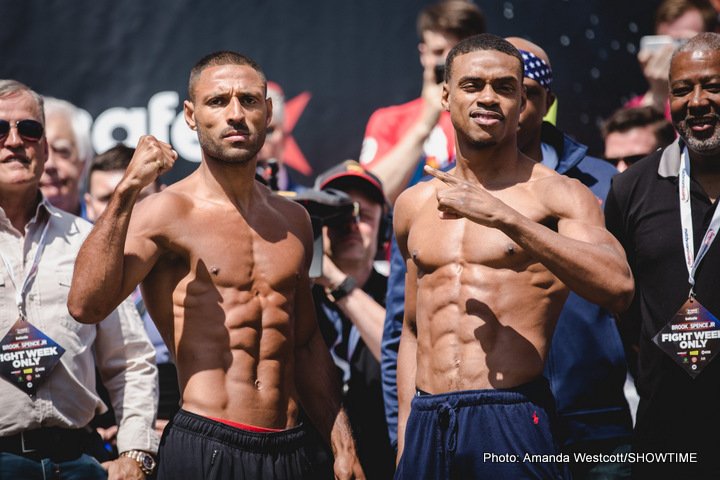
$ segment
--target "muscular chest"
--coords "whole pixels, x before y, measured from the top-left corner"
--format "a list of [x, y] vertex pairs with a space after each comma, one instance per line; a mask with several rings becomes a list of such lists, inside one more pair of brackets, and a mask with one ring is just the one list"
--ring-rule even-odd
[[212, 287], [251, 292], [258, 295], [266, 295], [274, 291], [283, 292], [294, 289], [305, 263], [305, 253], [301, 242], [297, 235], [289, 229], [283, 219], [274, 214], [266, 219], [267, 223], [249, 223], [238, 214], [224, 216], [221, 221], [203, 223], [199, 222], [185, 226], [183, 234], [176, 236], [177, 240], [171, 243], [171, 250], [185, 259], [187, 278], [193, 282], [188, 287], [188, 294], [192, 288]]
[[[502, 269], [522, 269], [533, 261], [528, 252], [501, 230], [478, 224], [463, 218], [459, 219], [441, 219], [434, 203], [432, 208], [425, 208], [414, 220], [408, 236], [408, 252], [420, 271], [428, 273], [448, 265], [479, 265]], [[552, 218], [542, 209], [531, 206], [520, 205], [515, 208], [532, 221], [554, 227]]]

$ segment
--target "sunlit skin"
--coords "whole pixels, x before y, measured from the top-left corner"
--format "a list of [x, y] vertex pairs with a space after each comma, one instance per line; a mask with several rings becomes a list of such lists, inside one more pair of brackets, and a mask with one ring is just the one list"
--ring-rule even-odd
[[268, 128], [265, 142], [258, 155], [258, 163], [262, 163], [272, 159], [282, 163], [283, 157], [285, 135], [279, 122], [273, 119]]
[[[40, 180], [48, 154], [48, 145], [45, 135], [38, 141], [24, 140], [18, 133], [14, 123], [19, 120], [31, 119], [42, 123], [42, 115], [36, 102], [28, 92], [19, 92], [0, 98], [0, 119], [8, 120], [11, 124], [10, 132], [4, 140], [0, 140], [0, 206], [16, 230], [25, 235], [25, 227], [37, 210], [39, 195]], [[108, 471], [108, 479], [135, 479], [144, 477], [136, 461], [126, 457], [121, 457], [115, 460], [103, 463], [103, 468]]]
[[406, 187], [417, 167], [418, 162], [424, 154], [424, 144], [437, 127], [442, 110], [440, 103], [442, 87], [442, 82], [437, 83], [435, 67], [443, 64], [450, 49], [457, 44], [459, 40], [456, 36], [445, 32], [429, 30], [424, 30], [422, 34], [422, 42], [418, 44], [419, 57], [423, 70], [421, 98], [424, 104], [413, 125], [392, 148], [381, 157], [374, 159], [371, 169], [382, 181], [385, 194], [391, 204]]
[[[245, 164], [254, 160], [265, 140], [266, 130], [272, 117], [272, 106], [270, 101], [266, 99], [266, 90], [264, 82], [257, 82], [259, 75], [247, 66], [243, 71], [226, 66], [208, 67], [196, 82], [194, 102], [185, 102], [186, 114], [190, 127], [197, 130], [200, 144], [203, 150], [203, 158], [225, 163], [238, 163]], [[239, 80], [243, 85], [238, 85]]]
[[420, 61], [423, 68], [434, 68], [436, 65], [444, 63], [446, 57], [451, 48], [457, 44], [459, 39], [452, 35], [442, 32], [427, 30], [422, 33], [422, 42], [417, 46], [420, 53]]
[[46, 135], [49, 147], [49, 152], [44, 173], [41, 179], [41, 188], [44, 195], [54, 206], [75, 214], [79, 214], [80, 208], [80, 196], [79, 185], [84, 165], [78, 154], [78, 148], [76, 142], [76, 137], [70, 122], [64, 115], [56, 114], [46, 117]]
[[[88, 191], [84, 195], [87, 212], [87, 217], [91, 222], [95, 222], [105, 210], [117, 186], [124, 176], [125, 171], [93, 171], [88, 182]], [[140, 193], [137, 200], [138, 203], [148, 196], [159, 191], [157, 183], [152, 183], [144, 188]]]
[[[417, 321], [418, 350], [417, 387], [432, 393], [469, 389], [510, 387], [529, 381], [541, 373], [550, 333], [557, 317], [568, 290], [544, 267], [532, 258], [500, 231], [461, 220], [452, 222], [444, 221], [437, 214], [435, 190], [443, 187], [439, 180], [423, 185], [413, 198], [422, 205], [414, 217], [407, 241], [409, 275], [417, 276]], [[505, 149], [515, 138], [520, 112], [525, 103], [520, 80], [518, 60], [508, 55], [482, 51], [458, 56], [453, 65], [453, 75], [443, 99], [451, 113], [461, 151], [465, 152], [492, 147]], [[494, 195], [537, 221], [550, 221], [550, 212], [534, 201], [535, 189], [524, 185], [494, 189]], [[525, 174], [541, 178], [555, 176], [546, 168], [533, 168], [534, 162], [523, 156], [519, 166]], [[521, 303], [517, 296], [502, 293], [515, 292], [524, 297]]]
[[26, 141], [21, 138], [15, 126], [16, 122], [20, 120], [30, 119], [42, 122], [42, 117], [34, 100], [28, 93], [23, 92], [4, 97], [0, 103], [0, 119], [9, 121], [11, 125], [8, 135], [4, 140], [0, 140], [0, 195], [11, 196], [16, 192], [33, 191], [28, 185], [38, 185], [46, 159], [48, 148], [45, 136], [36, 142]]
[[651, 125], [635, 127], [623, 132], [618, 131], [609, 133], [605, 139], [605, 146], [604, 157], [607, 159], [622, 159], [617, 162], [616, 166], [619, 172], [626, 170], [630, 166], [622, 158], [638, 155], [647, 155], [653, 152], [657, 147], [657, 142], [655, 134]]
[[356, 221], [343, 226], [325, 228], [329, 240], [325, 244], [325, 253], [336, 262], [342, 263], [347, 262], [353, 263], [358, 262], [364, 264], [373, 259], [377, 251], [377, 234], [382, 213], [382, 206], [361, 190], [355, 189], [350, 189], [345, 191], [359, 207], [359, 215]]
[[415, 387], [433, 394], [463, 390], [511, 388], [541, 376], [554, 327], [570, 287], [589, 300], [617, 311], [626, 307], [633, 295], [632, 277], [621, 247], [605, 229], [602, 213], [593, 194], [578, 181], [561, 176], [518, 151], [517, 142], [518, 121], [526, 103], [518, 57], [492, 50], [479, 50], [457, 56], [453, 62], [450, 77], [443, 91], [443, 107], [449, 111], [456, 131], [457, 167], [448, 174], [426, 167], [426, 172], [437, 178], [407, 189], [396, 202], [394, 225], [399, 247], [407, 262], [405, 317], [398, 362], [399, 424], [399, 455], [404, 445], [404, 431]]
[[720, 152], [720, 51], [702, 49], [677, 53], [672, 60], [670, 71], [670, 105], [673, 124], [681, 137], [687, 143], [691, 165], [691, 174], [700, 184], [713, 203], [720, 195], [720, 163], [718, 159]]
[[681, 52], [675, 55], [670, 70], [670, 104], [673, 123], [680, 134], [697, 154], [716, 157], [720, 149], [720, 52], [709, 50], [698, 50], [690, 52]]
[[[149, 136], [141, 138], [132, 160], [108, 206], [80, 251], [73, 280], [68, 303], [72, 316], [86, 323], [97, 322], [109, 307], [127, 296], [140, 281], [146, 308], [176, 361], [183, 409], [201, 415], [267, 428], [284, 429], [298, 425], [299, 402], [332, 447], [335, 455], [335, 473], [340, 478], [364, 478], [356, 456], [346, 414], [340, 409], [339, 391], [332, 362], [314, 316], [308, 271], [312, 253], [312, 231], [307, 213], [300, 205], [282, 198], [254, 180], [257, 156], [271, 118], [271, 102], [265, 98], [265, 80], [251, 66], [231, 64], [204, 68], [193, 85], [193, 100], [184, 102], [186, 124], [198, 132], [204, 159], [195, 172], [159, 193], [148, 197], [129, 215], [128, 206], [136, 202], [141, 190], [170, 168], [178, 156], [169, 145]], [[116, 233], [126, 227], [127, 237]], [[104, 258], [106, 263], [98, 265], [97, 258]]]
[[[526, 105], [520, 115], [517, 137], [518, 148], [524, 153], [534, 159], [542, 159], [541, 138], [542, 121], [555, 99], [554, 95], [543, 87], [539, 82], [524, 75], [523, 84], [527, 99]], [[550, 65], [549, 58], [544, 50], [533, 43], [518, 37], [508, 37], [506, 40], [518, 49], [529, 51]]]
[[705, 27], [702, 15], [698, 9], [689, 9], [672, 22], [664, 22], [657, 25], [656, 32], [657, 35], [667, 35], [677, 39], [687, 39], [692, 37], [701, 32], [705, 31]]

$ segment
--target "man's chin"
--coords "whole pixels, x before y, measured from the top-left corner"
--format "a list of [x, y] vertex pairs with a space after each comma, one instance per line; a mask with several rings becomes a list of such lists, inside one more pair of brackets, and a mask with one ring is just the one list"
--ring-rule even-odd
[[712, 154], [720, 152], [720, 129], [716, 128], [711, 132], [707, 132], [707, 134], [699, 134], [688, 129], [681, 133], [684, 133], [683, 138], [690, 149], [698, 153], [705, 154]]
[[57, 201], [63, 197], [62, 191], [58, 187], [51, 185], [42, 185], [40, 188], [43, 194], [49, 201], [53, 202]]

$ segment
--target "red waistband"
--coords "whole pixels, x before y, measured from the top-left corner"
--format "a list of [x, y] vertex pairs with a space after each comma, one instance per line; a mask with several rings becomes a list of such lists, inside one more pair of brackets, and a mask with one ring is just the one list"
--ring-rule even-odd
[[255, 426], [213, 417], [207, 417], [207, 418], [232, 427], [247, 431], [254, 432], [267, 433], [280, 432], [284, 429], [278, 429], [270, 428]]

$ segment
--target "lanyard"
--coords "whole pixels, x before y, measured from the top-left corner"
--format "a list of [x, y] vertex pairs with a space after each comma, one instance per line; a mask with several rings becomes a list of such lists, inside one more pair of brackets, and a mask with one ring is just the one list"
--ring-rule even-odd
[[50, 222], [50, 217], [48, 217], [42, 232], [32, 264], [24, 279], [21, 287], [19, 288], [14, 276], [14, 271], [11, 265], [5, 256], [0, 251], [0, 256], [2, 259], [9, 276], [16, 290], [16, 303], [18, 310], [21, 319], [26, 320], [25, 303], [25, 296], [28, 291], [33, 280], [37, 274], [39, 264], [41, 256], [46, 244], [46, 236]]
[[678, 173], [679, 181], [679, 193], [682, 236], [686, 264], [689, 274], [688, 281], [691, 286], [690, 296], [694, 296], [695, 275], [697, 268], [713, 242], [720, 226], [720, 208], [716, 208], [707, 231], [704, 236], [696, 257], [694, 251], [694, 234], [693, 232], [690, 193], [690, 163], [688, 160], [688, 152], [687, 147], [684, 147], [681, 156], [680, 168]]

